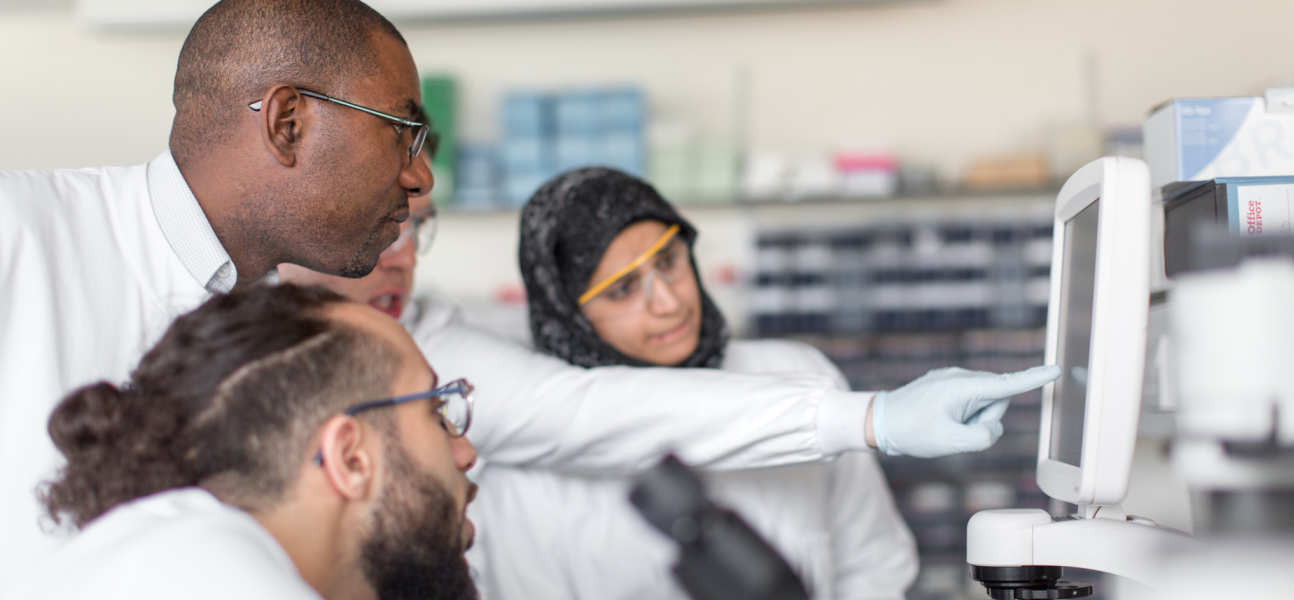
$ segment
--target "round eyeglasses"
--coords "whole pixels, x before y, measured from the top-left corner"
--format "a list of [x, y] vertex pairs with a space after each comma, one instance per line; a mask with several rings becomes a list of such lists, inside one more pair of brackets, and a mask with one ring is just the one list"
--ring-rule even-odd
[[[445, 385], [421, 392], [361, 403], [350, 406], [342, 412], [347, 415], [353, 416], [366, 411], [426, 399], [439, 400], [431, 405], [431, 409], [448, 435], [457, 438], [464, 436], [470, 427], [472, 419], [472, 400], [471, 395], [475, 388], [463, 377]], [[316, 465], [323, 465], [322, 450], [315, 454], [313, 461]]]
[[353, 416], [365, 411], [425, 399], [435, 399], [440, 400], [432, 404], [432, 410], [439, 418], [442, 426], [451, 437], [460, 437], [466, 434], [471, 423], [472, 411], [471, 393], [475, 388], [465, 379], [457, 379], [443, 386], [422, 392], [356, 404], [345, 409], [344, 413]]

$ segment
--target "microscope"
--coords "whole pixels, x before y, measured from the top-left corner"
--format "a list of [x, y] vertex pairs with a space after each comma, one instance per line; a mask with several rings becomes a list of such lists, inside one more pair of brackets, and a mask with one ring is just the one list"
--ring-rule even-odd
[[1222, 597], [1272, 599], [1294, 598], [1294, 446], [1294, 248], [1294, 236], [1240, 236], [1209, 228], [1194, 234], [1192, 271], [1177, 276], [1168, 311], [1173, 346], [1168, 365], [1177, 397], [1177, 426], [1172, 453], [1174, 467], [1190, 488], [1195, 509], [1195, 546], [1162, 557], [1163, 586], [1153, 598], [1197, 600]]
[[1124, 511], [1121, 505], [1127, 492], [1141, 407], [1148, 315], [1151, 214], [1149, 177], [1146, 165], [1135, 158], [1102, 158], [1078, 170], [1061, 188], [1055, 210], [1051, 285], [1044, 362], [1061, 366], [1061, 378], [1043, 388], [1037, 475], [1038, 486], [1050, 497], [1077, 506], [1074, 515], [1058, 520], [1042, 509], [1006, 509], [982, 511], [969, 519], [967, 533], [967, 558], [973, 576], [995, 600], [1047, 598], [1080, 598], [1093, 594], [1092, 586], [1065, 582], [1062, 569], [1072, 567], [1114, 574], [1152, 589], [1160, 583], [1159, 557], [1165, 550], [1195, 543], [1184, 533]]
[[808, 600], [807, 588], [782, 556], [736, 513], [713, 502], [707, 495], [704, 483], [697, 474], [671, 454], [666, 456], [658, 465], [639, 476], [630, 491], [630, 501], [649, 523], [674, 541], [679, 546], [679, 557], [673, 569], [677, 580], [693, 600]]
[[[1252, 236], [1235, 230], [1236, 210], [1228, 232], [1225, 201], [1210, 209], [1211, 196], [1196, 194], [1187, 205], [1152, 201], [1147, 166], [1137, 159], [1102, 158], [1078, 170], [1062, 187], [1056, 205], [1045, 362], [1061, 366], [1062, 377], [1043, 388], [1036, 480], [1045, 495], [1075, 507], [1060, 519], [1041, 509], [997, 509], [975, 513], [967, 524], [967, 560], [972, 578], [995, 600], [1084, 598], [1095, 594], [1094, 586], [1065, 580], [1064, 568], [1077, 568], [1116, 576], [1112, 598], [1192, 600], [1238, 597], [1276, 600], [1294, 598], [1294, 429], [1294, 234]], [[675, 459], [668, 459], [636, 484], [632, 501], [650, 522], [681, 545], [675, 574], [693, 598], [805, 598], [804, 586], [781, 558], [739, 518], [706, 499], [700, 480]], [[1171, 460], [1154, 467], [1170, 471], [1193, 509], [1185, 525], [1152, 518], [1134, 505], [1129, 483], [1146, 474], [1135, 469], [1138, 443], [1150, 435], [1142, 417], [1172, 416], [1171, 426], [1153, 433]], [[1243, 185], [1262, 186], [1261, 194], [1282, 196], [1294, 217], [1294, 178], [1247, 178], [1243, 181], [1211, 180], [1221, 197], [1244, 198], [1233, 189]]]

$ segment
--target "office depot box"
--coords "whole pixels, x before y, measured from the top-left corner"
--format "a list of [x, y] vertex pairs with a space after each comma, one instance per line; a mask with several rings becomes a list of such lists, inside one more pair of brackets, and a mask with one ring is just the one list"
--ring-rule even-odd
[[1156, 107], [1143, 125], [1145, 157], [1150, 169], [1151, 185], [1156, 189], [1173, 182], [1206, 180], [1221, 177], [1294, 175], [1294, 89], [1271, 89], [1262, 97], [1200, 98], [1170, 100]]
[[1192, 255], [1195, 237], [1202, 226], [1225, 226], [1229, 231], [1247, 235], [1289, 235], [1294, 229], [1294, 176], [1279, 177], [1241, 177], [1219, 178], [1207, 181], [1171, 183], [1163, 188], [1165, 273], [1170, 277], [1187, 270], [1196, 257]]

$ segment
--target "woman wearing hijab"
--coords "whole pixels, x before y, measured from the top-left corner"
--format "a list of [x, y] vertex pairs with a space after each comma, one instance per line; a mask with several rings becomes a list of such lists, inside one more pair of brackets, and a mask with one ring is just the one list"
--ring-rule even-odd
[[[796, 342], [730, 340], [724, 318], [702, 287], [691, 251], [697, 232], [649, 184], [623, 173], [599, 167], [570, 171], [544, 185], [522, 210], [520, 260], [528, 297], [531, 331], [536, 348], [579, 366], [704, 367], [752, 373], [784, 373], [787, 378], [817, 377], [846, 390], [843, 375], [817, 350]], [[627, 502], [627, 482], [621, 479], [491, 467], [481, 471], [477, 515], [497, 514], [501, 529], [483, 528], [478, 537], [478, 579], [495, 598], [686, 598], [669, 573], [675, 552], [671, 543], [648, 527]], [[712, 474], [706, 479], [713, 497], [737, 510], [783, 554], [818, 598], [902, 598], [917, 569], [914, 540], [897, 511], [877, 463], [869, 453], [849, 453], [834, 462]], [[651, 402], [650, 390], [644, 390], [642, 401]]]

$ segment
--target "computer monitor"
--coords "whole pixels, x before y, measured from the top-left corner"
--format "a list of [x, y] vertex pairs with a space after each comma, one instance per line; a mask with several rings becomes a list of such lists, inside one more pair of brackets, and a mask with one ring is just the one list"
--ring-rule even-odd
[[1061, 366], [1061, 378], [1043, 388], [1037, 478], [1040, 488], [1050, 497], [1080, 505], [1117, 505], [1126, 493], [1140, 409], [1149, 293], [1150, 227], [1150, 191], [1148, 169], [1142, 161], [1123, 157], [1106, 157], [1082, 167], [1063, 185], [1056, 202], [1045, 362]]

